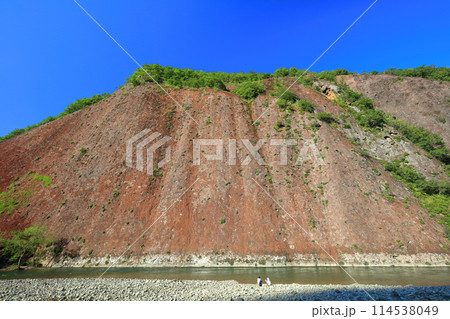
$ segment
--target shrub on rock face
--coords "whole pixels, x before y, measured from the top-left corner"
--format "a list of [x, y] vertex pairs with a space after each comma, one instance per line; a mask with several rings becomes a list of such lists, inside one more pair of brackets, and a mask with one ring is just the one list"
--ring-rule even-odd
[[282, 99], [278, 99], [276, 103], [279, 109], [283, 111], [284, 110], [288, 108], [289, 107], [289, 103], [286, 100]]
[[277, 69], [274, 73], [274, 76], [277, 77], [281, 77], [288, 76], [289, 74], [289, 70], [286, 68], [281, 68]]
[[258, 82], [253, 82], [247, 81], [249, 82], [244, 82], [241, 84], [234, 90], [232, 92], [236, 94], [240, 97], [244, 99], [248, 100], [256, 98], [260, 94], [264, 93], [266, 88], [261, 84]]
[[303, 76], [296, 81], [301, 84], [305, 87], [307, 87], [311, 88], [313, 84], [316, 79], [315, 77], [310, 77], [312, 76], [307, 77]]
[[292, 103], [293, 103], [298, 99], [297, 94], [290, 90], [288, 90], [285, 92], [280, 97], [280, 99], [283, 99], [288, 101]]
[[328, 70], [323, 71], [318, 74], [318, 78], [329, 82], [336, 83], [336, 76], [340, 75], [344, 75], [351, 74], [351, 73], [344, 69], [338, 69], [331, 71], [326, 71]]
[[104, 93], [102, 94], [93, 95], [93, 96], [89, 98], [85, 98], [79, 99], [69, 105], [64, 111], [65, 114], [69, 114], [84, 108], [88, 106], [96, 103], [107, 97], [111, 96], [110, 95], [109, 93]]
[[291, 90], [286, 88], [283, 84], [277, 82], [274, 86], [274, 91], [271, 92], [270, 95], [274, 96], [287, 101], [291, 103], [295, 103], [298, 98], [295, 92], [291, 91]]
[[424, 65], [416, 68], [403, 69], [399, 69], [391, 68], [386, 70], [382, 73], [394, 75], [398, 76], [415, 77], [419, 77], [426, 78], [432, 80], [450, 81], [450, 68], [444, 67], [436, 67], [432, 65], [428, 66]]
[[205, 78], [204, 81], [204, 86], [210, 88], [226, 91], [226, 87], [224, 83], [220, 80], [216, 78], [211, 77], [209, 78]]
[[299, 110], [303, 112], [313, 113], [314, 111], [314, 106], [311, 102], [304, 99], [300, 99], [295, 103], [295, 107]]
[[351, 104], [358, 100], [359, 99], [363, 97], [361, 93], [354, 91], [350, 89], [348, 89], [343, 93], [343, 97], [347, 102]]
[[336, 119], [334, 118], [332, 113], [327, 113], [321, 112], [316, 115], [319, 120], [327, 123], [331, 123], [336, 122]]
[[384, 112], [383, 111], [368, 109], [355, 115], [355, 118], [360, 125], [365, 127], [374, 128], [382, 128], [387, 123], [387, 119]]
[[369, 98], [365, 97], [361, 97], [353, 103], [353, 105], [359, 108], [373, 109], [374, 108], [374, 104], [372, 100]]

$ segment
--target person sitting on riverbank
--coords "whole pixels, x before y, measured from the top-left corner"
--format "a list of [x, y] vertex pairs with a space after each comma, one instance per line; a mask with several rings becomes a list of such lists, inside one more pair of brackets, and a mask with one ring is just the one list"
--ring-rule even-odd
[[258, 276], [257, 281], [257, 286], [260, 286], [261, 288], [262, 284], [262, 280], [260, 276]]
[[266, 280], [266, 285], [268, 286], [272, 286], [272, 284], [269, 277], [267, 277]]

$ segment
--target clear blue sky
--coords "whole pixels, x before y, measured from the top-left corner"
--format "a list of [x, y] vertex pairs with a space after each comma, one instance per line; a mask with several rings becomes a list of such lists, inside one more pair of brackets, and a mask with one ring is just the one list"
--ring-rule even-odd
[[[244, 71], [271, 72], [280, 67], [307, 68], [374, 0], [335, 1], [252, 0], [202, 1], [78, 0], [117, 40], [140, 63], [155, 63], [185, 68], [234, 72]], [[69, 104], [79, 98], [105, 92], [113, 92], [137, 67], [79, 8], [72, 0], [57, 0], [35, 1], [0, 1], [1, 48], [0, 53], [1, 100], [0, 137], [15, 129], [36, 123], [50, 115], [57, 115]], [[450, 0], [380, 0], [313, 68], [314, 71], [343, 68], [353, 71], [383, 70], [390, 67], [401, 68], [432, 64], [449, 67], [450, 37]]]

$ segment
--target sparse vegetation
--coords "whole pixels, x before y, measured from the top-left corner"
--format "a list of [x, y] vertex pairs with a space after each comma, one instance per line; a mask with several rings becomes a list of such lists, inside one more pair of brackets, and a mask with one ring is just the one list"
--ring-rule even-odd
[[317, 119], [318, 119], [323, 122], [329, 123], [330, 124], [336, 122], [336, 120], [333, 115], [333, 113], [327, 113], [321, 112], [316, 114]]
[[51, 180], [49, 176], [46, 176], [35, 174], [34, 173], [33, 178], [34, 180], [38, 180], [44, 183], [44, 186], [47, 187], [51, 185]]
[[120, 193], [121, 192], [116, 189], [114, 189], [113, 192], [113, 198], [117, 198], [120, 194]]
[[312, 229], [316, 228], [316, 222], [314, 218], [310, 217], [308, 219], [308, 223], [311, 229], [312, 227]]
[[314, 113], [314, 106], [311, 102], [304, 99], [300, 99], [298, 100], [297, 100], [294, 106], [300, 111], [303, 112]]
[[295, 103], [298, 99], [296, 93], [285, 87], [282, 83], [278, 82], [277, 81], [274, 85], [274, 89], [270, 94], [271, 96], [278, 97], [280, 101], [281, 100], [284, 100], [284, 103]]
[[[354, 117], [358, 124], [362, 127], [374, 129], [379, 129], [384, 127], [388, 122], [388, 118], [386, 114], [382, 111], [378, 110], [374, 110], [374, 104], [372, 100], [364, 96], [360, 93], [349, 89], [344, 89], [342, 93], [335, 102], [348, 111]], [[356, 109], [349, 107], [349, 105], [356, 108]], [[349, 124], [346, 128], [350, 128]]]
[[390, 119], [389, 124], [394, 127], [402, 134], [408, 139], [415, 144], [426, 151], [431, 155], [441, 162], [446, 165], [450, 165], [450, 155], [449, 151], [445, 146], [445, 144], [442, 138], [436, 134], [431, 133], [424, 129], [420, 127], [416, 127], [408, 124], [400, 120]]
[[319, 73], [318, 74], [318, 78], [329, 82], [336, 83], [336, 76], [341, 75], [345, 75], [352, 74], [352, 73], [344, 69], [342, 69], [338, 68], [338, 69], [331, 71], [323, 71]]
[[74, 102], [67, 107], [63, 112], [56, 116], [50, 116], [45, 119], [39, 123], [27, 127], [23, 129], [18, 129], [14, 130], [7, 135], [0, 138], [0, 142], [11, 138], [19, 135], [28, 131], [32, 129], [43, 125], [60, 118], [66, 115], [74, 112], [96, 103], [100, 101], [105, 98], [109, 97], [111, 95], [108, 93], [93, 95], [92, 97], [79, 99]]
[[405, 182], [414, 193], [419, 200], [422, 206], [433, 216], [438, 215], [440, 219], [440, 222], [446, 226], [446, 235], [450, 240], [450, 213], [449, 209], [450, 205], [450, 182], [441, 180], [428, 180], [421, 174], [417, 172], [410, 166], [405, 163], [405, 159], [404, 158], [391, 162], [385, 162], [384, 165], [385, 169], [393, 174], [397, 178]]
[[[62, 116], [68, 114], [75, 112], [93, 104], [97, 103], [105, 98], [109, 97], [111, 95], [108, 93], [105, 93], [101, 94], [96, 94], [89, 98], [82, 98], [77, 100], [69, 105], [64, 111]], [[60, 118], [61, 114], [57, 116]]]
[[432, 80], [450, 81], [450, 68], [444, 67], [435, 67], [434, 65], [426, 66], [425, 65], [415, 68], [400, 69], [390, 68], [381, 73], [388, 74], [397, 76], [412, 77], [417, 77], [426, 78]]
[[43, 182], [45, 187], [47, 187], [51, 185], [50, 177], [41, 175], [28, 173], [21, 178], [16, 178], [14, 183], [9, 185], [6, 191], [0, 193], [0, 215], [5, 214], [10, 214], [17, 210], [27, 207], [29, 205], [29, 201], [34, 191], [33, 185], [21, 186], [24, 182], [28, 181], [37, 180]]

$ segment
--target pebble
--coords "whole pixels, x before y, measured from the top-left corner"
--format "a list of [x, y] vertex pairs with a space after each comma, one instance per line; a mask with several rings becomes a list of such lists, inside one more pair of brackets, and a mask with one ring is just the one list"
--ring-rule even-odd
[[430, 300], [434, 301], [445, 300], [450, 300], [450, 287], [446, 286], [422, 287], [405, 286], [355, 285], [317, 285], [283, 284], [259, 287], [251, 284], [242, 284], [235, 281], [167, 280], [111, 278], [92, 279], [88, 278], [62, 278], [58, 279], [30, 279], [0, 280], [0, 300], [4, 301], [25, 300], [30, 301], [41, 300], [101, 300], [128, 300], [139, 301], [168, 300], [193, 301], [228, 300], [240, 301], [251, 300], [296, 300], [300, 301], [315, 300], [325, 301], [330, 300], [386, 300]]

